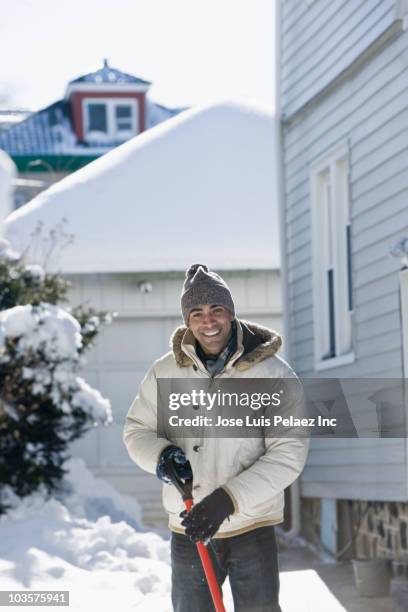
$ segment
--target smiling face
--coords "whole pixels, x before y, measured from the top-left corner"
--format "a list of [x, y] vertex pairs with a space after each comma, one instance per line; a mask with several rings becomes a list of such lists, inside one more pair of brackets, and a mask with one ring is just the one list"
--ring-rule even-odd
[[200, 305], [191, 310], [189, 315], [188, 326], [196, 339], [200, 344], [205, 353], [209, 355], [217, 355], [224, 349], [228, 342], [231, 331], [231, 324], [234, 318], [231, 312], [223, 306], [215, 304], [209, 305]]

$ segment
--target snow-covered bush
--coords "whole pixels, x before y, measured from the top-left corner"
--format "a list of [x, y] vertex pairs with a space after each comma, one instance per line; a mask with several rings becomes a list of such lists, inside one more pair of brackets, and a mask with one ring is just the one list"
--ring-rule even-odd
[[[21, 258], [11, 250], [5, 241], [0, 241], [0, 488], [8, 486], [19, 496], [25, 496], [43, 486], [50, 492], [57, 488], [64, 473], [63, 464], [68, 456], [69, 444], [97, 424], [108, 424], [112, 420], [110, 402], [78, 375], [83, 359], [82, 352], [90, 346], [102, 323], [109, 323], [112, 316], [81, 307], [69, 312], [56, 303], [64, 300], [69, 286], [67, 282], [56, 275], [46, 274], [41, 267], [25, 265]], [[0, 497], [0, 514], [6, 509]]]

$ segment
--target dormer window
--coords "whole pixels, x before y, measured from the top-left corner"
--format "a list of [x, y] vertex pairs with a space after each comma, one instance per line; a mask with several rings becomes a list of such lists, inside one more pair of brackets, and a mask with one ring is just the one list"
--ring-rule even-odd
[[106, 103], [102, 102], [103, 103], [89, 103], [87, 108], [88, 116], [88, 127], [87, 132], [98, 132], [107, 133], [107, 118]]
[[119, 132], [128, 131], [133, 128], [132, 113], [132, 109], [130, 105], [121, 104], [123, 105], [117, 105], [115, 109], [116, 127]]
[[134, 136], [139, 132], [138, 117], [138, 105], [137, 100], [126, 98], [84, 98], [83, 105], [85, 136], [85, 140], [90, 144], [106, 143], [110, 142], [114, 143], [123, 142]]

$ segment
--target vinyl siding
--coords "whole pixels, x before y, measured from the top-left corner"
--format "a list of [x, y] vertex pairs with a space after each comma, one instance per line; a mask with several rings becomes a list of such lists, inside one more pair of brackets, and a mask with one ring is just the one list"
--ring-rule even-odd
[[369, 2], [365, 0], [317, 0], [309, 6], [305, 0], [284, 0], [282, 4], [281, 88], [282, 94], [282, 104], [285, 108], [285, 113], [292, 114], [326, 86], [344, 70], [393, 24], [395, 17], [395, 0], [373, 0]]
[[[389, 256], [389, 248], [401, 237], [408, 234], [408, 32], [403, 32], [370, 58], [364, 66], [303, 114], [299, 113], [293, 121], [285, 121], [283, 129], [283, 143], [285, 206], [285, 240], [289, 306], [287, 315], [291, 337], [290, 352], [294, 368], [302, 376], [314, 375], [314, 339], [310, 197], [310, 164], [338, 144], [347, 142], [350, 154], [350, 193], [352, 232], [353, 342], [356, 361], [349, 365], [325, 371], [322, 375], [330, 377], [403, 377], [402, 340], [399, 295], [399, 262]], [[329, 83], [374, 40], [373, 35], [377, 36], [391, 26], [396, 12], [393, 2], [316, 1], [309, 8], [306, 3], [289, 0], [282, 3], [281, 111], [286, 120], [320, 89]], [[387, 500], [408, 500], [406, 439], [315, 440], [312, 444], [307, 465], [302, 478], [302, 494], [308, 496]], [[336, 32], [336, 38], [330, 39], [328, 32]], [[346, 46], [350, 47], [348, 54], [343, 54]], [[335, 64], [336, 70], [326, 68]]]

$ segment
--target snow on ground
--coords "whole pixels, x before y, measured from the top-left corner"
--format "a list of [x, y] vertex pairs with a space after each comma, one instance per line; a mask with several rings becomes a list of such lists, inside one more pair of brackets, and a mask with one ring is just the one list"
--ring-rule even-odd
[[347, 612], [337, 599], [331, 592], [315, 570], [310, 569], [300, 571], [282, 572], [280, 576], [280, 601], [283, 612]]
[[[9, 493], [14, 508], [0, 518], [0, 590], [65, 590], [70, 592], [70, 611], [96, 609], [100, 612], [115, 610], [145, 612], [171, 612], [171, 578], [169, 541], [146, 529], [142, 524], [140, 505], [132, 498], [120, 494], [105, 481], [94, 477], [81, 459], [75, 458], [67, 462], [68, 473], [65, 479], [63, 491], [49, 500], [40, 492], [22, 500]], [[224, 587], [226, 611], [232, 612], [233, 608], [228, 582]], [[56, 605], [47, 608], [57, 610]]]
[[94, 478], [80, 459], [72, 459], [66, 464], [70, 471], [65, 483], [64, 492], [48, 500], [39, 493], [24, 499], [14, 498], [15, 508], [0, 518], [0, 582], [2, 590], [70, 590], [70, 610], [89, 610], [94, 608], [100, 610], [136, 610], [140, 612], [171, 611], [170, 586], [169, 543], [158, 535], [145, 530], [140, 519], [140, 507], [135, 501], [119, 494], [105, 481]]
[[[59, 590], [70, 591], [70, 611], [90, 610], [128, 612], [172, 612], [170, 592], [171, 586], [170, 551], [169, 541], [146, 529], [142, 524], [140, 505], [131, 498], [120, 494], [105, 481], [95, 478], [79, 458], [67, 462], [68, 473], [62, 491], [49, 500], [41, 492], [21, 500], [10, 493], [13, 509], [0, 518], [0, 590]], [[346, 612], [314, 570], [281, 572], [281, 605], [283, 612]], [[234, 611], [228, 579], [223, 588], [226, 612]], [[54, 606], [48, 606], [49, 610], [61, 609]]]

